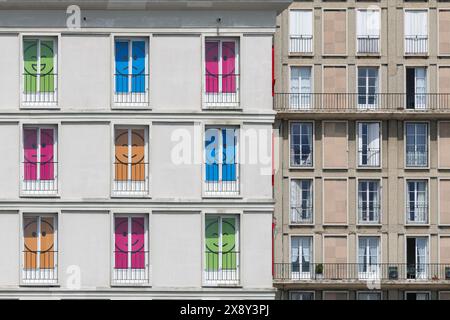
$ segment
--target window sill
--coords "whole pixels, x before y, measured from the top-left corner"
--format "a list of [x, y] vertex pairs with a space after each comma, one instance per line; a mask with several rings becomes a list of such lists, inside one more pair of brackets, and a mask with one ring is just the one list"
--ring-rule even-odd
[[21, 198], [60, 198], [60, 194], [58, 193], [39, 194], [35, 194], [29, 193], [22, 191], [21, 192], [19, 196]]
[[132, 110], [137, 110], [152, 111], [152, 107], [148, 104], [144, 105], [139, 104], [124, 104], [118, 105], [115, 104], [111, 105], [111, 110], [119, 110], [123, 111]]
[[21, 110], [28, 110], [26, 111], [33, 110], [61, 110], [61, 109], [58, 104], [24, 104], [22, 103], [19, 108]]

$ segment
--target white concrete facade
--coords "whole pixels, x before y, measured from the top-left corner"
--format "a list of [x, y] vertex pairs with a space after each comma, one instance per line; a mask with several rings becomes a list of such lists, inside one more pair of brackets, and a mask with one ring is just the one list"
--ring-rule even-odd
[[[243, 1], [241, 11], [238, 3], [229, 8], [224, 1], [210, 1], [214, 7], [183, 10], [187, 4], [182, 1], [171, 10], [164, 7], [151, 6], [143, 10], [110, 10], [106, 7], [81, 9], [81, 30], [67, 30], [65, 7], [30, 11], [17, 0], [17, 7], [9, 3], [0, 8], [0, 69], [4, 71], [0, 81], [0, 135], [5, 137], [1, 144], [3, 152], [0, 163], [0, 250], [3, 254], [0, 264], [0, 297], [19, 298], [238, 298], [272, 299], [276, 295], [272, 285], [272, 222], [274, 206], [272, 187], [272, 126], [275, 114], [272, 109], [272, 41], [277, 13], [288, 5], [289, 1], [265, 1], [261, 7], [254, 1]], [[205, 79], [205, 40], [212, 38], [234, 39], [238, 43], [239, 85], [239, 105], [231, 108], [209, 109], [204, 105]], [[237, 127], [238, 180], [239, 190], [237, 194], [212, 196], [205, 194], [205, 127]], [[145, 39], [148, 48], [146, 62], [149, 72], [147, 105], [124, 104], [119, 106], [114, 103], [115, 39], [121, 37]], [[37, 37], [52, 38], [56, 44], [57, 77], [55, 81], [57, 100], [56, 104], [32, 106], [23, 103], [24, 40]], [[232, 283], [213, 283], [205, 281], [205, 219], [207, 215], [236, 217], [238, 253], [237, 281]], [[118, 283], [114, 279], [114, 218], [130, 215], [144, 218], [147, 279], [139, 283]], [[23, 191], [24, 167], [24, 129], [30, 127], [54, 127], [55, 191], [50, 194], [30, 194]], [[114, 176], [115, 131], [119, 128], [140, 128], [145, 134], [144, 150], [148, 165], [145, 170], [147, 188], [141, 195], [115, 193]], [[24, 218], [44, 215], [53, 217], [55, 282], [24, 282]], [[252, 151], [262, 155], [252, 160]]]

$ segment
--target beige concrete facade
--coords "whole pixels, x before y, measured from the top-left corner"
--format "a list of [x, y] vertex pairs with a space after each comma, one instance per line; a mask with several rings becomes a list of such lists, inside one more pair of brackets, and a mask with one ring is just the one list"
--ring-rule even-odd
[[[420, 1], [383, 0], [379, 1], [315, 1], [296, 1], [278, 17], [278, 31], [275, 38], [275, 108], [278, 112], [275, 127], [275, 148], [279, 153], [275, 181], [276, 219], [274, 257], [274, 284], [281, 299], [298, 298], [298, 292], [306, 293], [302, 298], [325, 299], [356, 299], [360, 298], [401, 299], [449, 299], [450, 275], [444, 276], [450, 268], [450, 121], [450, 39], [447, 35], [450, 29], [450, 3], [436, 0]], [[359, 53], [357, 11], [368, 8], [379, 11], [379, 43], [375, 52]], [[301, 52], [291, 52], [290, 12], [296, 10], [312, 11], [312, 49]], [[292, 126], [296, 123], [312, 123], [312, 164], [296, 167], [292, 162]], [[291, 204], [293, 195], [291, 182], [297, 179], [312, 181], [310, 211], [313, 219], [307, 222], [293, 223]], [[376, 181], [379, 188], [379, 220], [369, 224], [361, 222], [358, 186], [360, 181]], [[378, 123], [380, 134], [376, 165], [363, 167], [360, 162], [361, 144], [359, 128], [360, 123]], [[359, 67], [373, 67], [378, 69], [377, 100], [368, 108], [361, 108], [361, 93], [358, 88], [358, 71]], [[426, 131], [426, 145], [419, 166], [412, 166], [407, 155], [406, 134], [408, 124], [423, 124]], [[410, 9], [427, 13], [426, 34], [419, 40], [405, 40], [407, 25], [405, 15]], [[424, 108], [418, 108], [418, 74], [414, 76], [414, 108], [407, 107], [410, 98], [407, 70], [412, 67], [426, 67]], [[293, 94], [292, 67], [311, 67], [309, 90], [302, 88]], [[410, 221], [412, 198], [427, 202], [419, 212], [424, 213], [424, 222]], [[377, 258], [366, 263], [362, 242], [368, 239], [377, 243]], [[296, 250], [298, 237], [309, 237], [308, 253], [303, 255], [303, 263], [295, 264], [292, 256], [306, 250], [303, 243]], [[426, 186], [421, 197], [413, 192], [412, 184], [417, 181]], [[367, 266], [376, 268], [371, 277], [363, 272]], [[345, 33], [340, 30], [341, 18], [345, 14]], [[397, 278], [393, 277], [392, 267], [396, 268]]]

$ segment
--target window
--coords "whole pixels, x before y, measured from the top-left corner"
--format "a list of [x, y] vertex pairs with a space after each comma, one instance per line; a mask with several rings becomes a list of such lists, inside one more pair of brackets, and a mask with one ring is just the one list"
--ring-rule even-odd
[[405, 13], [404, 31], [405, 33], [405, 54], [426, 54], [428, 51], [428, 12], [425, 10], [406, 10]]
[[205, 218], [205, 278], [206, 284], [238, 284], [239, 280], [239, 220], [237, 216], [225, 216], [211, 215], [207, 214]]
[[291, 166], [302, 167], [313, 167], [313, 124], [309, 122], [293, 122], [290, 126], [290, 146]]
[[23, 161], [22, 184], [22, 193], [30, 195], [53, 195], [57, 194], [57, 159], [56, 128], [52, 126], [41, 126], [35, 127], [26, 125], [23, 129]]
[[406, 126], [406, 167], [428, 167], [428, 123], [406, 123], [405, 128]]
[[380, 223], [381, 200], [380, 191], [380, 184], [379, 180], [358, 180], [358, 208], [359, 224], [376, 224]]
[[290, 108], [295, 109], [308, 109], [312, 107], [312, 94], [311, 71], [311, 67], [291, 67], [291, 77]]
[[239, 174], [237, 138], [238, 128], [227, 127], [213, 128], [206, 128], [205, 137], [205, 195], [221, 195], [226, 196], [235, 195], [239, 195]]
[[406, 274], [408, 279], [428, 279], [428, 237], [407, 237], [406, 240]]
[[143, 196], [148, 194], [149, 182], [149, 176], [147, 146], [147, 128], [139, 127], [128, 128], [122, 127], [115, 127], [114, 168], [114, 176], [113, 191], [114, 195], [126, 195]]
[[407, 223], [414, 224], [424, 224], [428, 222], [428, 180], [407, 180], [407, 202], [406, 207]]
[[149, 276], [149, 264], [148, 245], [147, 241], [148, 237], [148, 225], [147, 216], [139, 215], [135, 216], [121, 215], [117, 215], [114, 219], [114, 256], [113, 281], [117, 284], [123, 284], [144, 283], [148, 282]]
[[382, 297], [381, 292], [358, 292], [358, 300], [382, 300]]
[[56, 39], [44, 37], [40, 38], [27, 38], [23, 39], [23, 65], [24, 69], [23, 78], [23, 104], [26, 106], [49, 106], [56, 105], [57, 101], [57, 43]]
[[365, 237], [359, 237], [358, 257], [359, 271], [359, 279], [378, 279], [380, 276], [380, 237]]
[[359, 9], [361, 10], [357, 10], [357, 47], [358, 53], [374, 54], [380, 52], [380, 10], [363, 10]]
[[306, 180], [293, 179], [291, 182], [291, 197], [290, 201], [291, 205], [291, 223], [300, 223], [313, 224], [313, 199], [312, 186], [313, 180]]
[[291, 53], [305, 53], [312, 54], [313, 50], [313, 14], [312, 10], [290, 10], [290, 33], [289, 37], [290, 41], [289, 45]]
[[430, 300], [430, 294], [427, 292], [405, 292], [406, 301], [407, 300]]
[[114, 85], [114, 104], [120, 106], [148, 106], [148, 86], [149, 82], [148, 61], [148, 42], [146, 39], [134, 38], [129, 39], [123, 38], [115, 38], [115, 62]]
[[379, 108], [379, 91], [378, 86], [379, 86], [378, 68], [374, 67], [358, 67], [358, 108]]
[[428, 97], [427, 92], [427, 69], [424, 67], [407, 67], [406, 70], [406, 109], [426, 109]]
[[311, 279], [312, 273], [312, 237], [300, 237], [296, 236], [291, 238], [291, 279]]
[[290, 294], [290, 300], [314, 300], [314, 292], [296, 291], [291, 291]]
[[55, 215], [23, 215], [23, 260], [22, 279], [24, 283], [31, 284], [54, 284], [58, 282], [57, 261], [58, 256], [57, 251], [57, 227]]
[[381, 152], [380, 143], [380, 122], [358, 122], [358, 165], [362, 167], [380, 167], [380, 156]]
[[204, 101], [206, 107], [239, 107], [239, 81], [240, 77], [239, 73], [238, 54], [238, 41], [231, 39], [208, 39], [205, 43], [205, 88]]

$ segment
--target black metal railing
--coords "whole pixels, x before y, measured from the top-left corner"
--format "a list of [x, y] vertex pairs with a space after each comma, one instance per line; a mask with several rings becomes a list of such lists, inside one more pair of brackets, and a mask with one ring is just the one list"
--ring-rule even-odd
[[232, 73], [228, 74], [219, 74], [205, 73], [205, 85], [204, 102], [207, 107], [235, 107], [239, 104], [240, 100], [239, 90], [240, 86], [240, 75]]
[[374, 202], [370, 202], [366, 201], [367, 202], [359, 205], [358, 206], [358, 211], [359, 221], [357, 221], [361, 224], [376, 224], [380, 223], [380, 216], [381, 208], [380, 204]]
[[113, 281], [116, 283], [126, 284], [127, 283], [145, 283], [149, 281], [149, 251], [114, 251]]
[[58, 100], [57, 94], [58, 74], [54, 73], [40, 74], [34, 74], [25, 73], [23, 76], [23, 103], [30, 104], [56, 104]]
[[144, 105], [148, 104], [149, 100], [149, 74], [114, 74], [115, 89], [114, 94], [114, 102], [116, 105], [137, 104]]
[[32, 162], [25, 161], [23, 164], [23, 172], [22, 191], [29, 193], [53, 193], [58, 191], [57, 175], [58, 167], [58, 163], [53, 161], [43, 162]]
[[428, 53], [428, 36], [409, 35], [405, 35], [405, 54], [424, 54]]
[[408, 110], [424, 112], [429, 111], [450, 111], [450, 93], [426, 93], [422, 94], [404, 93], [375, 93], [371, 94], [349, 93], [276, 93], [274, 97], [274, 110], [283, 111], [318, 112], [323, 111], [346, 112], [350, 111], [373, 112], [391, 112]]
[[240, 252], [232, 250], [232, 251], [223, 252], [221, 251], [216, 252], [208, 251], [205, 252], [205, 273], [204, 277], [206, 282], [213, 283], [224, 283], [235, 284], [239, 282], [240, 277], [239, 266]]
[[359, 53], [363, 53], [372, 54], [379, 53], [380, 51], [380, 38], [377, 36], [358, 36], [357, 41], [358, 54]]
[[374, 148], [368, 147], [364, 149], [359, 149], [358, 152], [359, 157], [358, 164], [361, 167], [376, 167], [380, 166], [380, 148]]
[[114, 176], [113, 191], [117, 193], [144, 193], [148, 192], [149, 188], [149, 183], [148, 179], [149, 175], [148, 163], [144, 162], [138, 163], [130, 163], [114, 162]]
[[312, 205], [308, 205], [292, 206], [291, 204], [291, 223], [296, 224], [312, 224], [313, 222], [313, 209]]
[[43, 283], [52, 282], [57, 282], [58, 278], [57, 266], [58, 264], [58, 251], [34, 251], [24, 250], [23, 253], [23, 257], [22, 280], [29, 282], [45, 282]]
[[240, 191], [240, 181], [239, 177], [240, 173], [240, 164], [236, 163], [215, 163], [211, 164], [205, 164], [205, 173], [204, 190], [205, 194], [210, 195], [239, 195]]
[[291, 53], [303, 53], [312, 54], [313, 52], [313, 36], [311, 35], [290, 35], [289, 49]]
[[359, 280], [366, 281], [370, 280], [393, 281], [411, 280], [426, 281], [439, 281], [446, 280], [450, 281], [450, 264], [428, 263], [418, 264], [396, 263], [375, 263], [371, 264], [367, 263], [311, 263], [307, 262], [299, 263], [294, 262], [292, 263], [274, 263], [274, 282], [287, 281], [326, 281]]
[[415, 203], [411, 205], [409, 201], [407, 201], [406, 209], [407, 223], [410, 224], [424, 224], [428, 222], [428, 204], [426, 203]]

